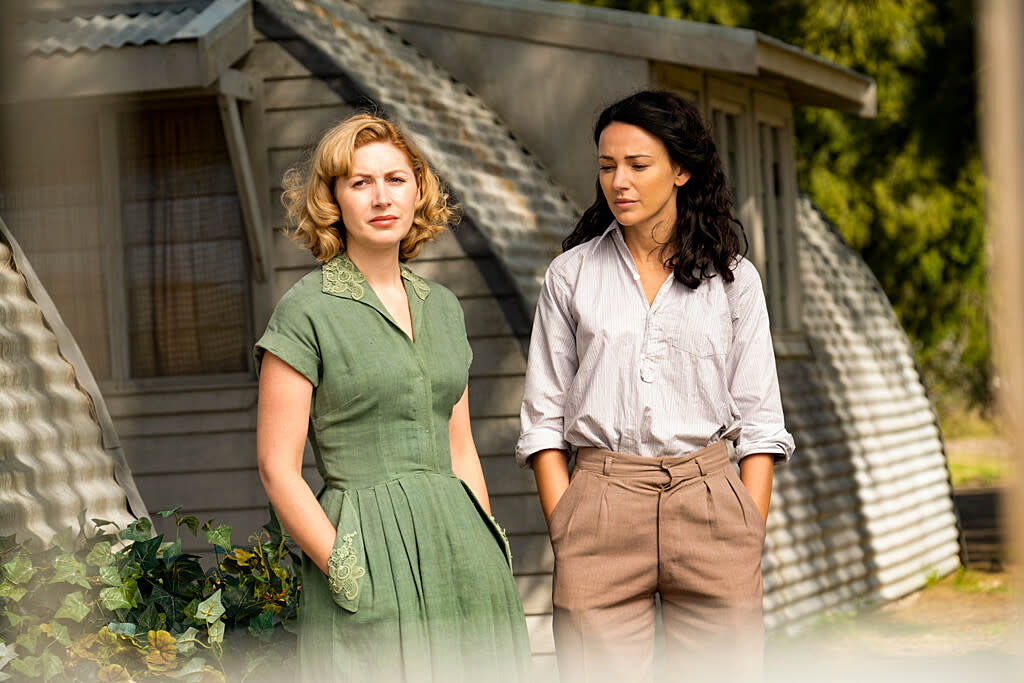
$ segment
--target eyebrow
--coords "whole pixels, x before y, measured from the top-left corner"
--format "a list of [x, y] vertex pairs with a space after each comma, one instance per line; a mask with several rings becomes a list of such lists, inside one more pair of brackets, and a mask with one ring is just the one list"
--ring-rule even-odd
[[[635, 154], [631, 155], [628, 155], [624, 157], [627, 160], [642, 158], [653, 158], [653, 155], [643, 154]], [[599, 160], [601, 159], [614, 160], [614, 157], [607, 155], [600, 155]]]
[[[355, 171], [349, 174], [346, 178], [368, 178], [373, 177], [371, 173]], [[410, 172], [405, 169], [397, 168], [383, 173], [384, 176], [399, 174], [409, 174]]]

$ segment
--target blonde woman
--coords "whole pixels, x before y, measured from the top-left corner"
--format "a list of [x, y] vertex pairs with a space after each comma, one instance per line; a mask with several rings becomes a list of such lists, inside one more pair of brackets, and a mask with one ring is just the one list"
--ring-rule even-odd
[[[297, 226], [295, 236], [322, 264], [284, 294], [255, 350], [260, 373], [257, 443], [260, 476], [277, 514], [304, 554], [299, 644], [302, 679], [314, 681], [526, 680], [531, 662], [523, 612], [511, 571], [507, 539], [491, 517], [485, 482], [470, 428], [467, 381], [472, 356], [459, 303], [449, 289], [414, 275], [404, 264], [445, 228], [452, 214], [445, 195], [422, 155], [392, 123], [364, 113], [341, 122], [322, 137], [307, 168], [287, 174], [283, 200]], [[302, 451], [308, 434], [324, 487], [316, 496], [301, 477]]]

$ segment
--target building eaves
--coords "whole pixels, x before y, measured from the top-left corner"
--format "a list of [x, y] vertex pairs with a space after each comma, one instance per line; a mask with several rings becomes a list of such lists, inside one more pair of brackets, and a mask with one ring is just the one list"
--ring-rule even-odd
[[390, 22], [406, 22], [637, 58], [686, 67], [752, 77], [769, 76], [782, 82], [795, 103], [829, 107], [872, 117], [876, 111], [875, 86], [873, 79], [756, 31], [648, 15], [642, 13], [543, 0], [355, 0], [375, 18]]
[[16, 55], [9, 71], [10, 76], [0, 96], [0, 101], [13, 103], [89, 96], [133, 94], [149, 91], [207, 89], [252, 47], [251, 0], [197, 0], [187, 3], [125, 3], [97, 6], [67, 0], [53, 3], [48, 12], [37, 11], [16, 15], [12, 53]]
[[184, 9], [151, 13], [81, 16], [48, 20], [29, 20], [20, 29], [19, 52], [25, 56], [32, 54], [49, 55], [59, 51], [72, 55], [81, 50], [95, 51], [104, 48], [119, 48], [126, 45], [166, 44], [177, 39], [179, 32], [193, 21], [199, 13], [193, 9]]

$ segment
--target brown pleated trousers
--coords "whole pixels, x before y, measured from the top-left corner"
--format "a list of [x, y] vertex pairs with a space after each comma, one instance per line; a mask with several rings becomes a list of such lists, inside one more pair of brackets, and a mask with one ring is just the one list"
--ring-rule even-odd
[[561, 683], [614, 681], [618, 683], [654, 680], [655, 594], [660, 594], [666, 654], [658, 669], [658, 681], [753, 681], [760, 676], [763, 648], [761, 554], [765, 531], [760, 513], [731, 463], [723, 441], [700, 451], [679, 457], [650, 458], [595, 449], [580, 449], [570, 486], [551, 513], [549, 524], [555, 559], [553, 588], [554, 630]]

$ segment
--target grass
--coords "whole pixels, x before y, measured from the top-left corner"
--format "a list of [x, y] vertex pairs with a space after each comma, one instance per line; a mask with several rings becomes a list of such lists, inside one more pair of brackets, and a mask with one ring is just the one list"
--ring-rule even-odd
[[985, 486], [992, 486], [1010, 481], [1011, 469], [1009, 461], [1005, 458], [1000, 459], [994, 458], [989, 462], [983, 461], [984, 456], [972, 456], [982, 462], [956, 462], [951, 454], [949, 461], [949, 468], [954, 487]]
[[975, 594], [983, 594], [1006, 593], [1010, 592], [1010, 585], [1004, 578], [993, 578], [987, 573], [975, 571], [962, 567], [952, 574], [951, 584], [954, 590], [964, 593]]

